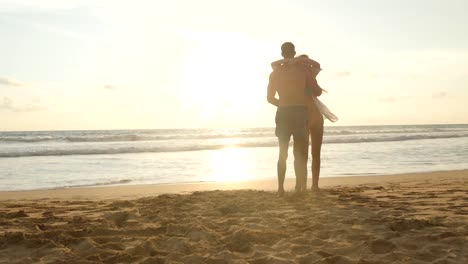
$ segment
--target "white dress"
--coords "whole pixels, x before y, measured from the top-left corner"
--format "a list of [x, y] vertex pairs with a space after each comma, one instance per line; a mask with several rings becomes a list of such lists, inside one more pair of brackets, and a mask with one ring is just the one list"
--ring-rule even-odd
[[338, 117], [329, 110], [327, 106], [323, 103], [315, 96], [312, 97], [314, 103], [319, 111], [324, 117], [332, 122], [334, 122], [338, 121]]

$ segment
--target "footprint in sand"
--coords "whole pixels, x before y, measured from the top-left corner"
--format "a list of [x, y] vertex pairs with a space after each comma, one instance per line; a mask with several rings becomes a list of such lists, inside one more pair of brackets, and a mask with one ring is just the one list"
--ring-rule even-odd
[[118, 227], [122, 227], [125, 222], [129, 219], [130, 214], [128, 212], [122, 211], [118, 211], [120, 212], [110, 213], [106, 214], [105, 217], [108, 221], [111, 221], [114, 225]]
[[6, 218], [18, 218], [29, 217], [29, 215], [24, 212], [26, 211], [22, 210], [18, 210], [20, 211], [8, 213], [6, 214]]
[[370, 250], [375, 254], [383, 254], [388, 253], [394, 250], [396, 247], [394, 244], [388, 241], [382, 239], [378, 239], [373, 241], [372, 241], [369, 246], [370, 246]]
[[265, 257], [259, 258], [250, 260], [249, 263], [256, 264], [292, 264], [296, 263], [294, 261], [283, 258], [276, 257], [272, 256], [267, 256]]

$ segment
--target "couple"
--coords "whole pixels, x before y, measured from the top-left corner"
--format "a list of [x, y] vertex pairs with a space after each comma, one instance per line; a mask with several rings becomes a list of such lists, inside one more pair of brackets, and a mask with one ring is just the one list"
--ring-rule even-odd
[[[307, 188], [307, 168], [309, 137], [311, 141], [312, 167], [312, 192], [319, 192], [320, 157], [324, 128], [324, 120], [322, 114], [333, 122], [338, 119], [317, 99], [323, 91], [318, 84], [316, 78], [321, 69], [320, 64], [304, 55], [296, 57], [295, 46], [290, 42], [286, 42], [281, 47], [283, 59], [272, 63], [273, 71], [270, 76], [267, 94], [267, 101], [276, 106], [277, 110], [275, 119], [276, 125], [275, 133], [279, 142], [279, 157], [277, 165], [278, 183], [278, 195], [284, 195], [284, 184], [290, 137], [293, 136], [294, 169], [296, 176], [296, 192], [305, 192]], [[275, 97], [277, 93], [279, 100]]]

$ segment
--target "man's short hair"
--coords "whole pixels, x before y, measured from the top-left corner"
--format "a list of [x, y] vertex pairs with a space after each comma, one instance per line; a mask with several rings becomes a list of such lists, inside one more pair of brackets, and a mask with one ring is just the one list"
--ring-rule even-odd
[[282, 56], [285, 58], [292, 58], [294, 57], [296, 53], [295, 51], [295, 47], [293, 43], [289, 42], [286, 42], [281, 45]]

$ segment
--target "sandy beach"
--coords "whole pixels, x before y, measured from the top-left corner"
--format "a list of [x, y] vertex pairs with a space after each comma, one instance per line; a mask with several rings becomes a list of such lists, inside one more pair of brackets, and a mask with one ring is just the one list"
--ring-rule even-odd
[[[381, 176], [327, 178], [321, 179], [322, 193], [318, 195], [295, 196], [292, 192], [281, 198], [275, 194], [276, 183], [273, 179], [268, 181], [225, 183], [204, 183], [177, 185], [151, 185], [64, 189], [37, 191], [0, 193], [0, 263], [376, 263], [468, 263], [468, 170], [453, 171]], [[289, 180], [286, 185], [291, 189], [294, 181]]]

